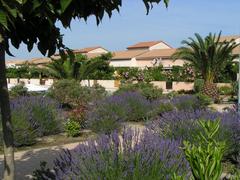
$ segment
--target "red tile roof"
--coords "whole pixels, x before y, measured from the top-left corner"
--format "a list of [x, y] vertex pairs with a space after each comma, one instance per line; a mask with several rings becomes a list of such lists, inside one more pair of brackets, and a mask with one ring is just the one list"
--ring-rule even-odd
[[94, 47], [90, 47], [79, 49], [73, 50], [74, 53], [87, 53], [96, 49], [100, 48], [105, 49], [100, 46], [96, 46]]
[[130, 59], [142, 54], [148, 51], [144, 50], [132, 50], [130, 51], [119, 51], [113, 52], [113, 56], [112, 60]]
[[151, 59], [160, 57], [167, 58], [165, 57], [170, 57], [172, 56], [175, 51], [176, 53], [176, 49], [154, 49], [156, 50], [152, 50], [142, 54], [136, 57], [138, 58], [135, 59], [139, 60], [146, 59]]
[[136, 44], [132, 45], [126, 48], [129, 49], [144, 48], [149, 48], [157, 44], [162, 43], [166, 44], [167, 46], [172, 47], [170, 46], [166, 43], [162, 41], [149, 41], [145, 42], [140, 42]]

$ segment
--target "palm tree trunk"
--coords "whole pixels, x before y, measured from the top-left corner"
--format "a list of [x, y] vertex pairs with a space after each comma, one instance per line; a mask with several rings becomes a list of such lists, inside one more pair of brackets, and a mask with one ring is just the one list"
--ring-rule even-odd
[[2, 124], [3, 138], [4, 158], [4, 180], [14, 180], [15, 176], [14, 155], [14, 148], [13, 129], [11, 121], [11, 117], [10, 104], [8, 89], [7, 85], [6, 72], [5, 59], [5, 55], [4, 44], [0, 42], [0, 100], [1, 116]]

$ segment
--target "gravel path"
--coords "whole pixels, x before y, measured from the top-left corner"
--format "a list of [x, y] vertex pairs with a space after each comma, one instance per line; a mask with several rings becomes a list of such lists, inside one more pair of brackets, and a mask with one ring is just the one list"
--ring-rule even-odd
[[[16, 173], [16, 179], [19, 180], [26, 180], [31, 179], [31, 175], [34, 170], [40, 167], [40, 162], [42, 161], [46, 161], [50, 167], [51, 167], [55, 158], [61, 150], [61, 149], [66, 148], [70, 149], [70, 150], [77, 146], [80, 143], [71, 143], [73, 144], [68, 144], [60, 146], [55, 146], [43, 148], [36, 149], [25, 151], [20, 151], [15, 153]], [[3, 175], [3, 159], [4, 159], [3, 155], [0, 155], [0, 175], [1, 179]]]
[[223, 112], [225, 108], [230, 108], [230, 109], [234, 107], [234, 104], [211, 104], [209, 107], [214, 109], [220, 112]]

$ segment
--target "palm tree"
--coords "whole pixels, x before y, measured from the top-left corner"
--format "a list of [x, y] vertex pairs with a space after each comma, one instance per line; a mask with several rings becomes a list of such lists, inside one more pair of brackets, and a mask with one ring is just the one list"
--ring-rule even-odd
[[44, 65], [48, 68], [49, 73], [54, 77], [58, 79], [76, 79], [78, 75], [78, 72], [81, 62], [83, 62], [87, 60], [87, 57], [83, 55], [80, 54], [73, 58], [68, 57], [66, 58], [52, 59], [52, 62], [48, 64]]
[[183, 47], [181, 47], [173, 54], [172, 59], [183, 59], [188, 61], [193, 64], [196, 72], [200, 72], [204, 80], [204, 84], [203, 93], [217, 100], [218, 98], [218, 91], [216, 86], [214, 83], [217, 76], [220, 71], [225, 68], [226, 64], [236, 58], [237, 56], [232, 54], [233, 49], [238, 46], [233, 39], [230, 41], [220, 41], [221, 31], [218, 35], [214, 34], [210, 34], [203, 39], [199, 34], [195, 34], [195, 38], [190, 38], [187, 40], [182, 41]]
[[80, 81], [84, 79], [88, 79], [88, 76], [92, 73], [97, 69], [102, 66], [103, 62], [108, 60], [111, 58], [111, 54], [107, 53], [95, 58], [89, 59], [84, 55], [80, 54], [76, 55], [72, 58], [68, 57], [69, 58], [52, 59], [52, 63], [45, 65], [48, 69], [50, 74], [54, 77], [58, 79], [76, 79]]

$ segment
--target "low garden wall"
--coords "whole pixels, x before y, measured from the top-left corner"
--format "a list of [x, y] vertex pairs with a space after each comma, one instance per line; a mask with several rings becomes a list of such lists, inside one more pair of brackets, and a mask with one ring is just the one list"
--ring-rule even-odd
[[[184, 90], [187, 91], [193, 90], [194, 86], [194, 83], [192, 82], [170, 82], [170, 83], [163, 81], [152, 81], [151, 83], [158, 87], [163, 89], [164, 92], [168, 92], [173, 90], [176, 91]], [[110, 91], [114, 91], [118, 89], [120, 85], [121, 84], [119, 80], [84, 80], [80, 82], [82, 86], [93, 86], [94, 84], [98, 84], [106, 88], [106, 90]], [[18, 78], [20, 79], [9, 78], [8, 81], [8, 83], [12, 85], [16, 85], [21, 82], [28, 84], [39, 85], [50, 86], [53, 84], [54, 80], [52, 79], [24, 79]], [[219, 87], [226, 86], [230, 87], [231, 85], [231, 83], [217, 83], [218, 88]]]

